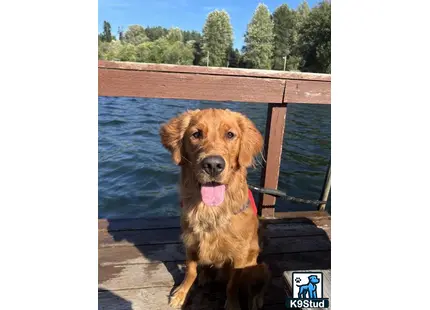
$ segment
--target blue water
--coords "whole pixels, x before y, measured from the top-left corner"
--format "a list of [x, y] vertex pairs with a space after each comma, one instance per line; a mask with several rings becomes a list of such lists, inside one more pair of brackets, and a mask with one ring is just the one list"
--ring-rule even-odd
[[[221, 108], [228, 108], [245, 114], [253, 121], [264, 136], [267, 111], [267, 104], [224, 103], [203, 101], [133, 98], [99, 97], [98, 111], [99, 139], [98, 137], [99, 163], [98, 175], [99, 183], [99, 218], [122, 218], [179, 215], [177, 186], [179, 175], [179, 168], [172, 163], [170, 154], [162, 147], [158, 133], [160, 124], [188, 109]], [[331, 129], [331, 106], [326, 105], [289, 104], [288, 109], [278, 189], [287, 190], [287, 194], [307, 199], [319, 199], [330, 155]], [[276, 211], [316, 210], [316, 206], [288, 202], [278, 199], [276, 205]], [[253, 169], [249, 169], [248, 183], [259, 185], [261, 165]], [[329, 201], [327, 208], [330, 212], [331, 205]]]

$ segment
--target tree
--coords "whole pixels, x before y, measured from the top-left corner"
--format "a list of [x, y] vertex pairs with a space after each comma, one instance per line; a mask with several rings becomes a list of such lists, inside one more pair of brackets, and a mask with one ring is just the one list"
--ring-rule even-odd
[[118, 37], [120, 41], [123, 41], [124, 37], [124, 33], [122, 27], [118, 27]]
[[101, 41], [101, 39], [99, 39], [98, 48], [98, 59], [100, 59], [107, 60], [106, 56], [108, 53], [110, 49], [110, 43]]
[[181, 42], [183, 41], [183, 37], [182, 32], [179, 28], [171, 28], [168, 33], [166, 37], [169, 42], [172, 43], [179, 41]]
[[296, 11], [297, 13], [297, 19], [298, 27], [301, 27], [303, 23], [309, 15], [310, 11], [310, 8], [306, 0], [304, 0], [298, 7]]
[[240, 53], [238, 49], [233, 49], [232, 46], [229, 50], [228, 57], [228, 67], [232, 67], [234, 68], [239, 67], [240, 61], [240, 57], [241, 57]]
[[119, 40], [117, 41], [113, 41], [109, 43], [106, 42], [106, 50], [104, 54], [104, 58], [102, 59], [111, 60], [120, 60], [120, 53], [122, 48], [122, 44]]
[[202, 38], [202, 36], [200, 32], [196, 31], [192, 30], [194, 31], [183, 31], [182, 30], [183, 38], [184, 43], [185, 43], [189, 41], [201, 42]]
[[302, 71], [330, 73], [331, 69], [331, 4], [325, 1], [320, 3], [315, 7], [311, 11], [301, 27], [300, 46], [303, 56], [304, 64], [303, 62]]
[[194, 58], [192, 64], [196, 65], [200, 64], [203, 54], [202, 53], [202, 39], [203, 41], [202, 35], [200, 32], [196, 31], [192, 30], [194, 31], [184, 31], [182, 32], [183, 38], [183, 42], [188, 44], [192, 46], [193, 52], [193, 56]]
[[137, 60], [136, 53], [136, 46], [132, 44], [128, 43], [124, 43], [123, 45], [122, 43], [117, 56], [118, 57], [120, 61], [130, 61], [134, 62]]
[[103, 23], [103, 31], [99, 36], [102, 42], [110, 42], [112, 41], [111, 26], [109, 22], [105, 21]]
[[260, 3], [257, 7], [245, 33], [245, 38], [244, 61], [251, 63], [254, 68], [267, 69], [271, 69], [273, 50], [273, 22], [271, 18], [271, 15], [266, 5]]
[[145, 32], [147, 36], [150, 41], [155, 41], [160, 38], [167, 35], [168, 31], [166, 28], [159, 26], [155, 27], [147, 27], [145, 30]]
[[138, 45], [146, 41], [148, 41], [148, 36], [147, 38], [145, 30], [142, 26], [138, 25], [130, 25], [124, 35], [124, 39], [122, 40], [126, 43], [129, 43], [134, 45]]
[[208, 14], [203, 30], [203, 43], [202, 50], [203, 56], [200, 62], [205, 65], [207, 62], [208, 52], [209, 54], [209, 65], [222, 67], [226, 66], [228, 58], [228, 51], [233, 43], [233, 30], [230, 22], [230, 18], [227, 12], [223, 10], [216, 10]]
[[278, 70], [283, 70], [284, 66], [284, 57], [286, 57], [286, 70], [298, 70], [301, 62], [301, 57], [299, 47], [298, 45], [299, 31], [297, 24], [297, 13], [293, 10], [289, 8], [287, 4], [283, 4], [277, 8], [273, 14], [274, 28], [274, 44], [273, 65], [273, 69]]
[[177, 41], [169, 45], [166, 52], [164, 56], [164, 63], [177, 64], [189, 65], [192, 64], [193, 60], [193, 50], [191, 45], [186, 44], [181, 41]]
[[153, 47], [153, 42], [143, 42], [136, 47], [136, 61], [141, 62], [152, 62], [151, 57], [151, 51]]

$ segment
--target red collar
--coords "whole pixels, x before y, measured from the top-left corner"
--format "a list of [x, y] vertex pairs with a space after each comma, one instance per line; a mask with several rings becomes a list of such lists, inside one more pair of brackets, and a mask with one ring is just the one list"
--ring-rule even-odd
[[[251, 205], [251, 206], [255, 215], [257, 215], [257, 209], [252, 192], [249, 188], [248, 191], [249, 204]], [[183, 207], [183, 203], [182, 200], [180, 204], [181, 208]], [[246, 207], [242, 209], [239, 213], [244, 210], [246, 209]]]

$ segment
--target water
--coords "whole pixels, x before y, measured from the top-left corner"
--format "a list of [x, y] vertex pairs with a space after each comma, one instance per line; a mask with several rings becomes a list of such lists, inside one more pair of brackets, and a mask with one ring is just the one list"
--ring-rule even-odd
[[[179, 175], [179, 168], [172, 163], [170, 154], [162, 147], [158, 133], [160, 124], [188, 109], [221, 108], [228, 108], [245, 114], [253, 121], [264, 136], [267, 111], [267, 104], [224, 103], [203, 101], [133, 98], [99, 97], [99, 141], [99, 165], [98, 169], [99, 189], [99, 218], [123, 218], [179, 215], [177, 186]], [[290, 195], [307, 199], [319, 199], [330, 155], [331, 117], [331, 105], [319, 105], [289, 104], [288, 109], [278, 188], [285, 190]], [[276, 211], [296, 211], [315, 210], [316, 206], [288, 202], [278, 199], [276, 205]], [[248, 183], [259, 185], [261, 166], [249, 170]], [[330, 211], [330, 199], [326, 209]]]

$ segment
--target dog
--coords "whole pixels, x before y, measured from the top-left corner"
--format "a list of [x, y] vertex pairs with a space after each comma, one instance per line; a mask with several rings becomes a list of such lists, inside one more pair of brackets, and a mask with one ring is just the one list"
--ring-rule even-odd
[[261, 250], [259, 242], [259, 223], [257, 214], [249, 206], [249, 193], [246, 176], [247, 170], [253, 163], [254, 158], [261, 152], [263, 145], [263, 137], [252, 121], [241, 113], [219, 109], [206, 109], [204, 110], [189, 110], [163, 124], [160, 129], [161, 144], [171, 153], [173, 162], [180, 166], [181, 232], [181, 237], [186, 251], [186, 269], [185, 278], [172, 294], [170, 300], [170, 307], [180, 307], [185, 303], [187, 295], [197, 276], [197, 266], [210, 266], [222, 271], [227, 280], [226, 299], [225, 308], [229, 310], [240, 309], [238, 294], [239, 290], [244, 284], [249, 292], [255, 295], [248, 303], [253, 310], [262, 307], [264, 294], [270, 278], [270, 271], [265, 263], [257, 264], [257, 258]]
[[317, 285], [320, 281], [316, 275], [312, 275], [308, 277], [309, 281], [307, 284], [301, 285], [297, 285], [299, 288], [298, 298], [307, 298], [306, 295], [309, 298], [317, 298], [316, 287], [316, 283]]

